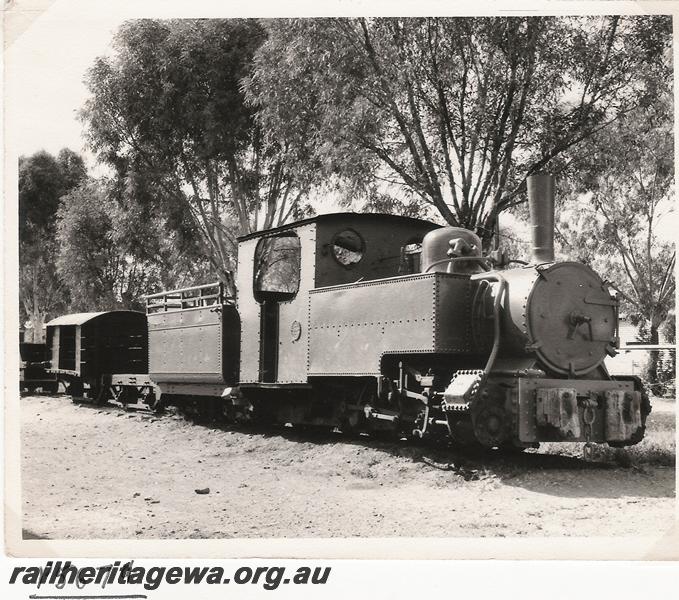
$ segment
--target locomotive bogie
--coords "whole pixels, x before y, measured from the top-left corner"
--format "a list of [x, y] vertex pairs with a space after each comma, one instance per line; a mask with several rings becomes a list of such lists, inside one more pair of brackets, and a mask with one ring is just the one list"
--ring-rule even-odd
[[110, 399], [124, 405], [138, 403], [144, 404], [150, 406], [155, 406], [161, 396], [161, 389], [148, 375], [130, 374], [113, 374], [104, 376], [102, 381], [103, 385], [107, 388], [110, 395]]

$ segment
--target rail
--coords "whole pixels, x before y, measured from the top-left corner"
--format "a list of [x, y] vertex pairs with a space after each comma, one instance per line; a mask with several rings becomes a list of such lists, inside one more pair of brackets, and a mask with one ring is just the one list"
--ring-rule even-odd
[[676, 346], [668, 344], [628, 344], [619, 347], [620, 352], [621, 351], [639, 350], [644, 351], [676, 351]]
[[160, 292], [144, 296], [146, 303], [146, 314], [153, 314], [163, 312], [176, 311], [197, 308], [219, 304], [229, 304], [230, 298], [225, 295], [224, 285], [220, 282], [215, 283], [207, 284]]

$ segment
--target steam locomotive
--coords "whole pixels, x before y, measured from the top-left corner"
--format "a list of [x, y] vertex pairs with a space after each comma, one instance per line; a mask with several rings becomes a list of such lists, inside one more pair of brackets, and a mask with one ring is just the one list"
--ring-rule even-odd
[[576, 441], [620, 446], [640, 442], [651, 405], [638, 377], [609, 376], [603, 361], [618, 348], [618, 301], [612, 289], [590, 268], [577, 262], [554, 262], [553, 239], [554, 197], [552, 177], [540, 173], [527, 180], [533, 235], [531, 262], [510, 268], [481, 253], [481, 240], [471, 231], [398, 216], [343, 213], [323, 215], [239, 238], [237, 302], [217, 283], [147, 295], [146, 314], [123, 311], [66, 315], [46, 324], [52, 371], [77, 395], [84, 391], [94, 399], [132, 401], [141, 396], [154, 405], [175, 404], [187, 410], [211, 411], [238, 422], [251, 419], [363, 431], [391, 431], [401, 435], [441, 438], [492, 448], [533, 448], [543, 441]]

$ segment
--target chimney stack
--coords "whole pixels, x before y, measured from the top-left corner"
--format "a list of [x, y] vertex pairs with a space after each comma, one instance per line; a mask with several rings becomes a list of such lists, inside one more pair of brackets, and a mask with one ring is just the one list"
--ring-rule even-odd
[[536, 264], [554, 261], [554, 177], [548, 174], [538, 173], [527, 177], [528, 200], [532, 233], [532, 252], [531, 263]]

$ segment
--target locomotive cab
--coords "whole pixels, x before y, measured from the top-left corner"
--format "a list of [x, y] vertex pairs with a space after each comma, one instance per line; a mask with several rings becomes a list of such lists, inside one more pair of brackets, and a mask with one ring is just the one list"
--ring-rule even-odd
[[425, 234], [439, 227], [435, 223], [402, 217], [370, 214], [337, 213], [319, 216], [289, 225], [248, 235], [239, 239], [238, 304], [241, 322], [240, 388], [310, 389], [308, 348], [310, 341], [309, 305], [311, 292], [316, 289], [398, 276], [404, 268], [404, 247], [419, 247]]

